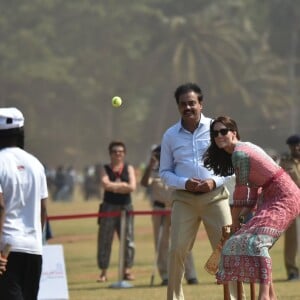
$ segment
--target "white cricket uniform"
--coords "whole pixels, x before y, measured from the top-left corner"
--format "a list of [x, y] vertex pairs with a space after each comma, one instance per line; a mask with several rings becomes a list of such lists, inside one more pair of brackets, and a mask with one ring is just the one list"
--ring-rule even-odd
[[18, 147], [9, 147], [0, 150], [0, 191], [3, 195], [5, 206], [5, 217], [1, 241], [0, 242], [0, 249], [2, 249], [7, 242], [12, 245], [11, 251], [32, 254], [42, 255], [42, 239], [41, 216], [41, 199], [48, 198], [48, 193], [45, 173], [44, 168], [37, 158]]

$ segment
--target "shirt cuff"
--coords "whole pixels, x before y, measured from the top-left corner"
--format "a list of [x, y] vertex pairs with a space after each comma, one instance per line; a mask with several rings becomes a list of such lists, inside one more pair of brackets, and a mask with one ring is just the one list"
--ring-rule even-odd
[[184, 190], [186, 189], [185, 187], [186, 183], [189, 178], [184, 178], [180, 177], [178, 180], [176, 187], [176, 189], [180, 189]]
[[215, 181], [216, 187], [217, 188], [218, 188], [224, 185], [224, 178], [220, 177], [215, 177], [215, 175], [212, 179]]

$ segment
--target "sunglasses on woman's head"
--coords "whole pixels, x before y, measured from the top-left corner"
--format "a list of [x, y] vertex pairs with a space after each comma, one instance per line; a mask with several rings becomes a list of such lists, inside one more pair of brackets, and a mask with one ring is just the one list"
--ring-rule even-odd
[[225, 128], [218, 130], [213, 130], [212, 133], [213, 137], [215, 138], [219, 136], [219, 132], [222, 136], [226, 136], [230, 130], [231, 129]]

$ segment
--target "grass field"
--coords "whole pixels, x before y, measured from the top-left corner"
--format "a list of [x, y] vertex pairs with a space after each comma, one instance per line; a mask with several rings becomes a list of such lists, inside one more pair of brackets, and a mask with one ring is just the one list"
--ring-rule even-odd
[[[113, 283], [118, 282], [118, 241], [115, 237], [108, 276], [109, 281], [105, 283], [97, 283], [96, 279], [99, 274], [96, 261], [96, 243], [97, 227], [96, 218], [60, 220], [51, 220], [51, 226], [54, 237], [47, 244], [63, 244], [67, 275], [70, 300], [140, 300], [166, 299], [166, 287], [159, 286], [161, 281], [156, 272], [155, 283], [153, 287], [149, 287], [154, 261], [154, 252], [152, 230], [150, 215], [136, 215], [135, 220], [135, 236], [136, 250], [135, 265], [133, 270], [136, 280], [132, 282], [134, 287], [118, 289], [109, 287]], [[208, 274], [203, 267], [211, 252], [203, 227], [201, 226], [193, 251], [200, 284], [195, 286], [184, 285], [185, 300], [223, 300], [222, 286], [215, 285], [214, 277]], [[287, 282], [283, 260], [283, 239], [281, 238], [271, 251], [273, 262], [273, 276], [278, 299], [287, 300], [292, 300], [300, 299], [300, 282]], [[78, 191], [76, 198], [71, 202], [48, 202], [48, 212], [50, 216], [94, 213], [98, 211], [99, 200], [84, 201]], [[139, 192], [134, 195], [134, 204], [135, 210], [150, 210], [149, 202], [143, 197], [143, 193]]]

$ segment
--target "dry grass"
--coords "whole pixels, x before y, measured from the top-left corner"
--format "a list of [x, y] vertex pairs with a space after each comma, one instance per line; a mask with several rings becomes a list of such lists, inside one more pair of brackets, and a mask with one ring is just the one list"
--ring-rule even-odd
[[[132, 288], [124, 289], [109, 288], [112, 283], [118, 282], [118, 242], [115, 237], [109, 272], [109, 282], [100, 284], [96, 282], [99, 272], [96, 261], [96, 239], [97, 227], [95, 218], [62, 220], [58, 221], [50, 221], [54, 237], [48, 244], [62, 244], [64, 249], [70, 300], [94, 300], [98, 299], [107, 300], [166, 299], [166, 288], [159, 286], [161, 280], [156, 273], [154, 288], [149, 286], [151, 275], [153, 271], [154, 252], [151, 220], [150, 216], [138, 215], [135, 219], [136, 258], [133, 271], [136, 278]], [[193, 251], [200, 284], [196, 286], [183, 285], [186, 300], [219, 300], [223, 299], [222, 287], [214, 284], [214, 277], [208, 274], [203, 268], [204, 263], [209, 256], [211, 251], [205, 232], [201, 226]], [[292, 300], [300, 299], [299, 282], [285, 282], [286, 275], [283, 263], [282, 246], [282, 239], [280, 239], [271, 251], [273, 262], [273, 275], [278, 299], [287, 300]], [[97, 213], [99, 201], [95, 199], [85, 202], [78, 191], [74, 200], [66, 203], [49, 201], [48, 206], [49, 215], [57, 215], [87, 213]], [[141, 193], [137, 193], [134, 198], [135, 210], [149, 210], [149, 205]]]

